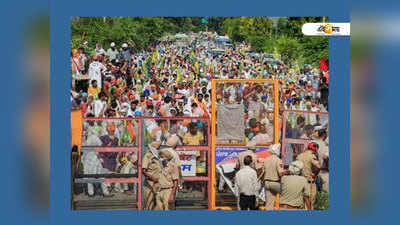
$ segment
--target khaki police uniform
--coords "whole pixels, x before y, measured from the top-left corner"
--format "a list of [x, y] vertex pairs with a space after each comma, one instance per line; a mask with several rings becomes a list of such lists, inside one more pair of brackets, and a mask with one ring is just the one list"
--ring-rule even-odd
[[304, 166], [302, 170], [302, 176], [304, 176], [307, 180], [310, 185], [310, 200], [312, 204], [313, 205], [315, 201], [316, 189], [315, 179], [314, 178], [315, 176], [313, 172], [315, 165], [320, 165], [316, 156], [313, 152], [313, 150], [306, 150], [306, 151], [302, 153], [297, 156], [297, 160], [303, 162]]
[[173, 190], [174, 185], [174, 181], [178, 181], [179, 177], [179, 174], [177, 165], [172, 161], [174, 159], [170, 159], [167, 163], [166, 167], [163, 168], [161, 172], [159, 180], [160, 188], [160, 189], [156, 196], [156, 210], [169, 210], [173, 208], [168, 202], [169, 199]]
[[281, 160], [277, 155], [273, 154], [272, 155], [265, 159], [263, 164], [264, 168], [264, 175], [266, 194], [266, 210], [273, 210], [275, 205], [276, 194], [280, 193], [281, 186], [280, 182], [280, 178], [279, 174], [283, 172], [283, 168], [281, 166]]
[[[151, 181], [147, 176], [144, 182], [143, 192], [144, 194], [144, 209], [147, 210], [153, 210], [155, 206], [156, 197], [156, 193], [159, 192], [160, 188], [159, 182], [155, 183], [157, 182]], [[161, 170], [161, 166], [160, 161], [150, 152], [152, 151], [147, 150], [143, 158], [142, 163], [142, 169], [146, 169], [149, 174], [157, 178], [158, 179], [160, 178]]]
[[169, 148], [165, 148], [161, 149], [164, 151], [168, 151], [170, 155], [171, 154], [172, 155], [172, 159], [171, 159], [173, 163], [179, 167], [181, 166], [181, 162], [179, 156], [179, 155], [175, 149], [168, 147]]
[[[168, 151], [171, 156], [172, 154], [172, 158], [171, 160], [177, 167], [179, 178], [178, 184], [180, 181], [181, 183], [181, 176], [180, 172], [181, 168], [181, 163], [180, 158], [178, 152], [173, 148], [170, 147], [162, 149]], [[175, 196], [177, 196], [178, 192], [176, 190]]]
[[257, 164], [258, 159], [257, 155], [251, 150], [247, 150], [243, 152], [241, 152], [238, 156], [238, 160], [236, 166], [237, 168], [242, 169], [244, 166], [244, 158], [249, 155], [252, 157], [252, 163], [249, 165], [254, 169], [259, 169], [258, 162]]
[[310, 197], [310, 186], [307, 179], [305, 177], [296, 175], [288, 175], [282, 177], [281, 182], [280, 206], [280, 210], [296, 210], [304, 209], [305, 207], [304, 197]]

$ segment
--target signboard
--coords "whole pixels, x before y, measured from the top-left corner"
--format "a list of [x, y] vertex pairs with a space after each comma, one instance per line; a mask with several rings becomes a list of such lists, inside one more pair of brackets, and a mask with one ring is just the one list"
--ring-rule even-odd
[[197, 152], [195, 151], [178, 151], [181, 163], [181, 168], [182, 176], [196, 176], [196, 156]]
[[[215, 165], [235, 164], [239, 154], [247, 149], [246, 147], [217, 147], [215, 153]], [[259, 161], [258, 163], [262, 163], [264, 159], [268, 157], [270, 154], [267, 147], [258, 147], [255, 152], [258, 157]]]
[[[219, 186], [217, 187], [221, 190], [225, 182], [233, 194], [237, 197], [234, 189], [234, 185], [231, 179], [227, 177], [229, 173], [234, 173], [237, 160], [239, 154], [247, 149], [246, 147], [217, 147], [215, 154], [215, 160], [216, 170], [219, 175], [220, 179], [218, 182]], [[258, 164], [262, 164], [265, 158], [271, 155], [270, 154], [267, 147], [258, 147], [255, 152], [258, 158]], [[265, 201], [265, 191], [263, 188], [257, 197], [264, 201]]]

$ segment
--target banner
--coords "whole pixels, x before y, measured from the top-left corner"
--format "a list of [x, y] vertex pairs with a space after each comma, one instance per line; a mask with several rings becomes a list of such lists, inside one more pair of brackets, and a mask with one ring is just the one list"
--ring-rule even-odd
[[181, 168], [182, 176], [196, 176], [196, 151], [176, 151], [178, 152], [181, 163]]
[[[235, 164], [239, 154], [248, 149], [245, 147], [217, 147], [215, 150], [215, 165]], [[259, 163], [262, 163], [264, 159], [268, 157], [270, 154], [268, 150], [270, 148], [266, 147], [260, 147], [256, 149], [256, 154], [259, 160], [258, 164]]]
[[244, 109], [243, 105], [237, 104], [217, 104], [217, 127], [218, 133], [217, 138], [217, 142], [222, 142], [231, 140], [242, 141], [245, 139], [244, 129], [245, 131], [244, 122]]
[[[246, 147], [217, 147], [215, 150], [215, 160], [216, 170], [219, 175], [220, 179], [218, 182], [219, 186], [218, 187], [220, 190], [225, 182], [233, 194], [237, 197], [234, 189], [234, 185], [231, 179], [227, 177], [229, 173], [233, 173], [235, 169], [236, 164], [239, 154], [247, 149]], [[258, 147], [255, 152], [258, 158], [257, 164], [262, 165], [264, 161], [264, 159], [271, 155], [267, 147]], [[263, 187], [257, 197], [264, 201], [265, 201], [265, 191]]]

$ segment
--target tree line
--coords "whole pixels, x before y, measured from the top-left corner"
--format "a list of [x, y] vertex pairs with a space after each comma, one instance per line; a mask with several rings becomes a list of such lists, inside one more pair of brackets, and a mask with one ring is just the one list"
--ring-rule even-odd
[[234, 43], [243, 42], [247, 42], [251, 44], [253, 51], [259, 52], [272, 53], [276, 52], [280, 54], [282, 59], [290, 62], [295, 61], [301, 64], [308, 64], [317, 65], [320, 58], [329, 58], [329, 45], [327, 37], [304, 37], [301, 31], [301, 27], [304, 23], [311, 22], [324, 22], [328, 20], [323, 17], [290, 17], [280, 18], [258, 17], [211, 17], [207, 18], [207, 23], [202, 23], [203, 17], [73, 17], [71, 20], [71, 47], [76, 48], [80, 47], [84, 41], [88, 41], [89, 47], [94, 48], [96, 43], [99, 42], [108, 47], [111, 42], [119, 43], [128, 42], [138, 50], [145, 49], [148, 45], [157, 41], [165, 35], [172, 35], [179, 33], [206, 31], [216, 32], [220, 35], [227, 35], [232, 39]]

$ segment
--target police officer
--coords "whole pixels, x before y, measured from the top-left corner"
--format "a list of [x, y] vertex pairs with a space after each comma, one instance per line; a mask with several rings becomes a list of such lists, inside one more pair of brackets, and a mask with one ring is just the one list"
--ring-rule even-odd
[[177, 165], [173, 162], [173, 155], [167, 150], [164, 149], [160, 151], [160, 155], [162, 163], [162, 168], [160, 176], [159, 181], [160, 188], [156, 196], [156, 210], [169, 210], [174, 208], [175, 202], [175, 195], [178, 185], [179, 174]]
[[264, 174], [264, 179], [266, 194], [266, 200], [265, 204], [266, 210], [273, 210], [274, 208], [276, 196], [280, 191], [281, 187], [280, 178], [288, 172], [284, 170], [281, 165], [281, 159], [279, 158], [280, 152], [280, 144], [275, 144], [270, 147], [270, 151], [271, 155], [265, 159], [263, 164]]
[[183, 181], [182, 178], [181, 166], [181, 162], [179, 156], [179, 155], [176, 150], [176, 146], [181, 143], [180, 140], [179, 135], [178, 137], [175, 133], [174, 135], [170, 136], [167, 141], [166, 144], [166, 148], [163, 148], [163, 150], [169, 151], [169, 152], [172, 156], [172, 160], [175, 165], [176, 165], [178, 170], [179, 176], [178, 184], [181, 185]]
[[311, 202], [309, 197], [310, 195], [310, 185], [308, 184], [308, 180], [304, 177], [300, 175], [304, 165], [301, 161], [293, 161], [289, 167], [289, 175], [281, 177], [281, 187], [280, 206], [280, 210], [303, 210], [305, 205], [309, 210], [311, 207]]
[[153, 210], [156, 204], [156, 195], [160, 189], [159, 180], [161, 172], [161, 164], [157, 149], [153, 148], [154, 146], [158, 148], [159, 144], [153, 142], [149, 147], [154, 151], [148, 149], [145, 154], [142, 161], [142, 166], [143, 174], [145, 178], [143, 189], [144, 195], [144, 210]]
[[312, 209], [312, 204], [313, 204], [315, 200], [316, 190], [315, 178], [321, 168], [321, 166], [318, 160], [316, 155], [319, 148], [318, 144], [314, 142], [310, 142], [308, 145], [306, 150], [302, 153], [297, 156], [297, 160], [302, 162], [304, 165], [301, 175], [305, 177], [310, 185], [310, 192], [311, 208], [308, 209]]
[[243, 152], [242, 152], [238, 155], [238, 159], [236, 165], [236, 170], [242, 169], [245, 165], [244, 164], [244, 158], [249, 155], [252, 159], [252, 163], [251, 163], [250, 167], [257, 170], [258, 168], [257, 162], [258, 160], [256, 153], [255, 155], [256, 146], [256, 142], [249, 141], [247, 145], [247, 150]]

